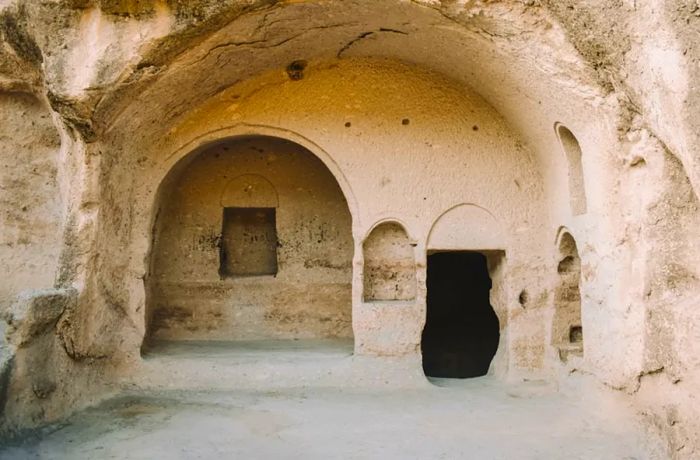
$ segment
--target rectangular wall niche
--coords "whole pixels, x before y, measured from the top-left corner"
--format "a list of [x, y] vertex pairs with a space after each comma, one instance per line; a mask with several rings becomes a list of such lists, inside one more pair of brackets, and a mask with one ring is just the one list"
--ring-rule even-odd
[[220, 255], [220, 276], [226, 277], [272, 275], [277, 275], [277, 249], [276, 208], [252, 208], [226, 207], [223, 211], [223, 219]]

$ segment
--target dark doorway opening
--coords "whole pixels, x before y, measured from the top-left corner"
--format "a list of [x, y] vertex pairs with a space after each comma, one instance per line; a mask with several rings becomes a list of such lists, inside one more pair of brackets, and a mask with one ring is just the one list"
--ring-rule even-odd
[[421, 344], [423, 357], [423, 367], [425, 375], [430, 377], [463, 378], [482, 376], [486, 374], [497, 349], [499, 341], [499, 321], [490, 303], [491, 280], [488, 272], [487, 259], [483, 254], [474, 252], [441, 252], [428, 255], [427, 276], [427, 316]]

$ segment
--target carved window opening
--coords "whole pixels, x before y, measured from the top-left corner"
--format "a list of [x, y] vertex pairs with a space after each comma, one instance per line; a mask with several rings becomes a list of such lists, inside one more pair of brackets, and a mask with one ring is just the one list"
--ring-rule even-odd
[[278, 245], [276, 225], [276, 208], [256, 208], [224, 207], [223, 212], [223, 220], [220, 253], [220, 274], [223, 278], [234, 277], [253, 276], [276, 275], [278, 270], [277, 261], [277, 249]]

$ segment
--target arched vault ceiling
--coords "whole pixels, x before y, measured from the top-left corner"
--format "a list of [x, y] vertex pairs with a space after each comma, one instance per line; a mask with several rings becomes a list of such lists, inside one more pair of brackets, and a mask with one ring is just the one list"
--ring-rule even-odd
[[[287, 2], [243, 14], [163, 65], [150, 67], [148, 58], [132, 64], [132, 68], [122, 76], [121, 85], [103, 97], [94, 114], [95, 128], [116, 135], [150, 127], [152, 136], [159, 136], [179, 117], [229, 86], [271, 69], [283, 69], [294, 60], [328, 60], [364, 56], [392, 58], [437, 71], [475, 90], [500, 112], [517, 132], [534, 145], [544, 138], [551, 141], [553, 121], [576, 112], [575, 105], [601, 106], [605, 95], [597, 89], [594, 75], [588, 71], [562, 32], [541, 8], [528, 8], [518, 3], [508, 2], [462, 10], [453, 17], [440, 10], [416, 2], [396, 1], [346, 0], [315, 2]], [[151, 51], [151, 57], [157, 56], [157, 47]]]
[[593, 161], [620, 156], [620, 149], [609, 146], [628, 132], [646, 128], [682, 161], [697, 192], [700, 175], [698, 164], [698, 93], [693, 86], [698, 74], [698, 17], [694, 7], [683, 0], [648, 2], [585, 0], [163, 0], [16, 0], [0, 4], [0, 62], [0, 89], [47, 94], [53, 109], [89, 143], [104, 139], [114, 146], [123, 130], [141, 129], [141, 140], [161, 134], [151, 123], [165, 129], [179, 116], [232, 83], [270, 69], [281, 69], [293, 59], [322, 59], [358, 56], [388, 56], [435, 70], [469, 86], [489, 102], [532, 147], [543, 162], [553, 162], [557, 148], [551, 127], [556, 120], [564, 123], [590, 146], [606, 146], [613, 154], [596, 147]]

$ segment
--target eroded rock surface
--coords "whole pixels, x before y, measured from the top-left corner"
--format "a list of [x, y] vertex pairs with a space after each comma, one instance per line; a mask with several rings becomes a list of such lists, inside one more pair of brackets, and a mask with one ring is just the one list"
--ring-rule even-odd
[[[649, 430], [649, 451], [663, 458], [696, 458], [700, 452], [700, 407], [693, 392], [700, 382], [700, 264], [700, 125], [700, 9], [695, 2], [668, 0], [655, 2], [582, 0], [422, 1], [123, 0], [0, 1], [0, 255], [5, 271], [0, 287], [4, 340], [0, 345], [0, 405], [5, 433], [52, 422], [110, 393], [125, 375], [138, 381], [142, 346], [161, 338], [210, 340], [353, 337], [355, 354], [389, 360], [418, 358], [428, 303], [426, 279], [429, 253], [449, 251], [478, 251], [486, 256], [492, 306], [499, 323], [498, 349], [488, 371], [500, 380], [543, 380], [565, 386], [571, 373], [585, 374], [634, 406]], [[242, 240], [257, 250], [249, 253], [225, 245]]]

